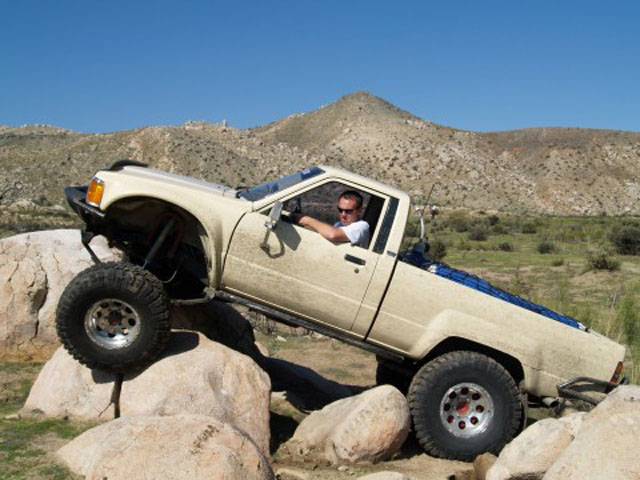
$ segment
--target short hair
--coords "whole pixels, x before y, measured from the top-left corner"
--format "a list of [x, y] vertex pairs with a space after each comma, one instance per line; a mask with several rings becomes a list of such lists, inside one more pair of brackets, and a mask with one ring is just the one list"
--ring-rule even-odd
[[348, 191], [344, 191], [340, 196], [339, 199], [344, 198], [350, 200], [354, 200], [355, 202], [355, 208], [358, 209], [363, 206], [363, 199], [362, 195], [358, 192], [354, 190], [346, 190]]

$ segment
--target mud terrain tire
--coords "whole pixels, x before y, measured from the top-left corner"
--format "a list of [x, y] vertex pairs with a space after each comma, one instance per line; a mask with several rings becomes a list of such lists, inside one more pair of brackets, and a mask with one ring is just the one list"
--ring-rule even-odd
[[156, 358], [169, 340], [171, 321], [169, 311], [169, 303], [162, 284], [154, 275], [138, 266], [127, 263], [103, 263], [91, 267], [78, 274], [65, 289], [59, 302], [56, 314], [56, 327], [60, 340], [69, 353], [77, 360], [88, 367], [119, 372], [126, 372], [142, 368]]
[[498, 454], [504, 445], [513, 438], [521, 423], [522, 409], [517, 386], [510, 374], [496, 361], [484, 355], [469, 351], [456, 351], [438, 357], [426, 364], [416, 373], [409, 389], [408, 399], [417, 439], [428, 453], [437, 457], [470, 461], [483, 452]]

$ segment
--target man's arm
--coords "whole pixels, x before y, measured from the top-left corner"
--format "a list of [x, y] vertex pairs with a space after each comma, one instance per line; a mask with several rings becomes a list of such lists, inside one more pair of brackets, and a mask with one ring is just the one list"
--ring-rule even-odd
[[334, 227], [331, 225], [316, 219], [307, 215], [303, 215], [299, 216], [292, 213], [293, 221], [299, 225], [310, 228], [320, 234], [326, 239], [336, 243], [341, 243], [348, 242], [349, 240], [344, 231], [338, 227]]

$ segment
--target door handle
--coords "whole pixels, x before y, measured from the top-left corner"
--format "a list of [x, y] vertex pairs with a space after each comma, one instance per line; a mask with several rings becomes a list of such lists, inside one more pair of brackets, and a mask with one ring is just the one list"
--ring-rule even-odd
[[365, 265], [366, 263], [367, 262], [363, 259], [353, 256], [349, 254], [345, 254], [345, 260], [349, 261], [358, 265]]

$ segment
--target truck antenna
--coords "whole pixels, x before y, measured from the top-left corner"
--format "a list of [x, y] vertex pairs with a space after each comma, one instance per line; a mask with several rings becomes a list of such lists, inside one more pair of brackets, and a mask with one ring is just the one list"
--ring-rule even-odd
[[[434, 183], [431, 188], [428, 194], [424, 205], [416, 207], [416, 211], [417, 211], [420, 217], [420, 235], [419, 240], [422, 244], [426, 242], [426, 229], [424, 217], [425, 210], [429, 207], [429, 202], [435, 187], [437, 183]], [[438, 206], [432, 205], [429, 209], [431, 213], [432, 220], [439, 211]]]

